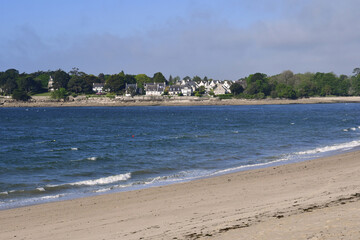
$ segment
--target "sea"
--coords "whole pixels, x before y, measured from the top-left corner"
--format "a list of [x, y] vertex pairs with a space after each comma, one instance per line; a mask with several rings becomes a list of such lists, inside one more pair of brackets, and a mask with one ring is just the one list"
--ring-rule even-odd
[[256, 168], [260, 168], [302, 161], [359, 149], [360, 145], [360, 104], [346, 103], [333, 104], [273, 105], [238, 106], [179, 106], [123, 107], [77, 107], [55, 108], [0, 108], [0, 209], [6, 209], [109, 193], [127, 191], [171, 184]]

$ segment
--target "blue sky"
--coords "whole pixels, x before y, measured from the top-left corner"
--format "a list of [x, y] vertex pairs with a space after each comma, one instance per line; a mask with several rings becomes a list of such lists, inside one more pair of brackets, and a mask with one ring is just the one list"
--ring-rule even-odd
[[287, 70], [291, 70], [296, 73], [313, 72], [334, 72], [338, 74], [350, 74], [355, 67], [359, 67], [360, 37], [360, 27], [358, 23], [357, 0], [336, 1], [332, 0], [221, 0], [79, 0], [0, 0], [0, 72], [13, 67], [22, 72], [34, 72], [38, 70], [55, 70], [60, 68], [67, 71], [76, 66], [82, 71], [93, 74], [106, 73], [117, 73], [123, 70], [130, 74], [144, 73], [150, 76], [159, 71], [166, 76], [172, 75], [181, 77], [198, 75], [216, 79], [228, 79], [235, 80], [256, 72], [261, 72], [271, 75]]

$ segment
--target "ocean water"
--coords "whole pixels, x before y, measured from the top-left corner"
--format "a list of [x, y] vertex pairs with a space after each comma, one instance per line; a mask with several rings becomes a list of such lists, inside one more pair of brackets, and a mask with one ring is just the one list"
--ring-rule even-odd
[[352, 150], [360, 147], [360, 104], [316, 104], [312, 105], [220, 106], [160, 107], [96, 107], [62, 108], [0, 108], [0, 209], [3, 209], [106, 193], [124, 191], [185, 181], [248, 169], [295, 162]]

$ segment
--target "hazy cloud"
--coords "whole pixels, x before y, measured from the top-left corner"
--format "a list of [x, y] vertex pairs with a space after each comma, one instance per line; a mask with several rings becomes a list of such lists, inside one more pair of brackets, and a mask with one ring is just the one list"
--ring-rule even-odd
[[338, 74], [350, 74], [353, 68], [360, 67], [357, 54], [360, 50], [360, 28], [357, 22], [358, 14], [356, 1], [299, 1], [275, 1], [271, 9], [280, 13], [272, 18], [261, 19], [246, 25], [229, 20], [226, 16], [221, 17], [214, 13], [216, 9], [208, 9], [190, 12], [188, 16], [176, 16], [165, 20], [163, 25], [155, 27], [151, 30], [134, 33], [130, 36], [122, 37], [115, 33], [103, 33], [83, 34], [76, 36], [72, 34], [65, 34], [49, 38], [42, 38], [32, 29], [24, 25], [14, 37], [8, 39], [0, 56], [0, 67], [14, 67], [22, 71], [31, 71], [61, 68], [68, 71], [73, 67], [78, 67], [83, 71], [96, 74], [101, 72], [108, 73], [116, 73], [123, 70], [127, 73], [145, 73], [151, 76], [156, 72], [160, 71], [167, 75], [193, 76], [198, 75], [221, 79], [237, 79], [258, 71], [270, 74], [276, 74], [288, 69], [295, 72], [318, 71], [326, 72], [333, 71]]

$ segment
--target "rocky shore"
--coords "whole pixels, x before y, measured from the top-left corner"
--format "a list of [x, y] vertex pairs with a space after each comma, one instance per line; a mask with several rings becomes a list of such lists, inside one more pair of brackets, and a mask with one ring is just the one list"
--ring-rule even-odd
[[287, 99], [220, 99], [216, 97], [200, 97], [156, 96], [137, 96], [133, 97], [117, 96], [115, 98], [111, 98], [103, 96], [99, 97], [93, 97], [79, 96], [75, 98], [71, 96], [67, 101], [61, 100], [56, 100], [49, 97], [37, 96], [39, 97], [33, 97], [27, 102], [16, 101], [10, 98], [0, 97], [0, 107], [66, 107], [115, 106], [187, 106], [210, 105], [257, 105], [280, 104], [306, 104], [329, 103], [360, 103], [360, 97], [319, 97], [305, 98], [293, 100]]

